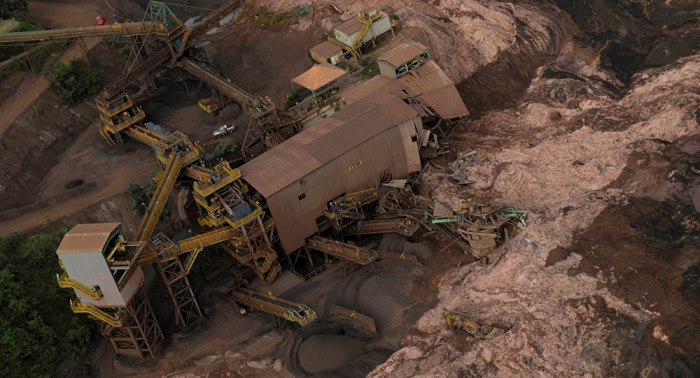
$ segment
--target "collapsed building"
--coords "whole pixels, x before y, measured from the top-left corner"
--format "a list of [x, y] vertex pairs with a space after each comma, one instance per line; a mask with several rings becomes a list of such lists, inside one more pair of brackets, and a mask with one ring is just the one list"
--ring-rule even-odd
[[[58, 251], [65, 272], [59, 279], [60, 286], [74, 289], [80, 298], [71, 305], [74, 311], [88, 314], [101, 321], [102, 334], [111, 339], [116, 351], [141, 356], [154, 355], [162, 340], [162, 334], [143, 292], [143, 266], [153, 264], [163, 280], [176, 312], [176, 322], [187, 327], [203, 316], [187, 280], [187, 275], [198, 254], [207, 246], [217, 244], [261, 279], [272, 283], [281, 269], [279, 260], [305, 249], [309, 246], [333, 256], [364, 264], [376, 260], [372, 252], [341, 241], [315, 238], [319, 233], [332, 227], [337, 231], [362, 217], [347, 216], [359, 207], [377, 200], [386, 181], [405, 178], [422, 168], [420, 151], [426, 139], [426, 127], [467, 116], [468, 112], [454, 85], [430, 56], [426, 47], [415, 43], [382, 56], [400, 70], [384, 70], [383, 74], [334, 94], [331, 101], [317, 102], [313, 117], [306, 117], [298, 123], [299, 132], [237, 168], [232, 168], [227, 161], [209, 169], [198, 165], [200, 151], [178, 132], [164, 138], [152, 136], [152, 144], [164, 169], [159, 176], [159, 184], [136, 235], [130, 239], [117, 224], [77, 226], [66, 235]], [[193, 193], [200, 215], [201, 234], [177, 241], [160, 232], [154, 234], [160, 213], [179, 174], [194, 179]], [[316, 319], [316, 313], [307, 306], [243, 288], [241, 279], [226, 293], [234, 303], [304, 325]], [[322, 67], [320, 72], [308, 86], [313, 90], [332, 87], [345, 74]], [[417, 228], [402, 221], [395, 224], [407, 235]], [[377, 228], [368, 221], [356, 230]], [[349, 222], [340, 225], [339, 218], [348, 217]]]

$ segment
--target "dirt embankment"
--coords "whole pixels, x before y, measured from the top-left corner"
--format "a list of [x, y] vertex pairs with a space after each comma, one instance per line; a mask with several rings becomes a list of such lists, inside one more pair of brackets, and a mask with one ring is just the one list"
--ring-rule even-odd
[[[140, 181], [155, 163], [148, 149], [137, 149], [134, 141], [129, 151], [123, 146], [113, 149], [108, 148], [97, 131], [99, 116], [92, 99], [72, 108], [59, 105], [52, 90], [36, 94], [32, 94], [33, 100], [30, 106], [14, 119], [0, 139], [3, 149], [0, 153], [0, 163], [4, 168], [0, 171], [0, 185], [4, 186], [0, 200], [0, 234], [5, 234], [13, 230], [26, 230], [43, 224], [43, 219], [47, 216], [54, 220], [75, 213], [81, 209], [123, 193], [124, 186], [127, 182]], [[106, 81], [114, 79], [119, 73], [120, 56], [104, 42], [100, 42], [89, 53], [94, 65], [106, 66], [104, 77]], [[128, 221], [129, 213], [123, 217], [113, 218]], [[14, 75], [7, 79], [3, 85], [14, 80]], [[23, 79], [28, 75], [18, 74]], [[85, 220], [95, 218], [88, 215]], [[20, 88], [24, 93], [28, 88]]]
[[[497, 196], [500, 203], [528, 209], [528, 228], [509, 243], [504, 258], [493, 267], [469, 266], [461, 268], [439, 291], [440, 303], [417, 323], [418, 332], [402, 340], [405, 347], [372, 373], [375, 377], [456, 374], [521, 377], [546, 375], [569, 376], [689, 376], [698, 372], [698, 350], [694, 328], [700, 316], [700, 300], [683, 289], [680, 275], [697, 260], [694, 242], [698, 215], [691, 203], [696, 187], [693, 161], [678, 164], [679, 157], [695, 159], [696, 147], [687, 147], [687, 139], [699, 130], [696, 115], [700, 104], [700, 57], [685, 58], [667, 67], [652, 69], [631, 76], [628, 90], [621, 89], [619, 81], [584, 50], [567, 45], [557, 60], [542, 68], [516, 108], [486, 113], [481, 119], [466, 123], [451, 145], [457, 151], [482, 150], [485, 161], [473, 169], [469, 179], [475, 181], [470, 190], [485, 190]], [[465, 333], [446, 330], [441, 308], [466, 312], [476, 320], [495, 320], [513, 325], [510, 331], [464, 346]], [[433, 187], [434, 196], [446, 203], [466, 189], [455, 186], [444, 171], [431, 168], [422, 176], [425, 184]], [[684, 188], [669, 181], [674, 167], [688, 175], [689, 186]]]
[[[458, 85], [464, 100], [473, 115], [482, 111], [510, 106], [521, 96], [533, 78], [538, 67], [551, 60], [558, 53], [572, 28], [566, 20], [557, 21], [556, 10], [551, 7], [536, 7], [525, 3], [485, 2], [476, 0], [462, 1], [378, 1], [374, 0], [356, 1], [339, 0], [333, 3], [345, 12], [340, 16], [327, 2], [320, 1], [310, 2], [313, 6], [313, 15], [297, 23], [291, 22], [292, 29], [309, 30], [320, 23], [323, 30], [338, 23], [340, 18], [348, 19], [369, 8], [377, 8], [393, 16], [400, 27], [416, 28], [425, 32], [432, 57]], [[260, 5], [278, 12], [287, 11], [304, 2], [297, 0], [261, 1]]]

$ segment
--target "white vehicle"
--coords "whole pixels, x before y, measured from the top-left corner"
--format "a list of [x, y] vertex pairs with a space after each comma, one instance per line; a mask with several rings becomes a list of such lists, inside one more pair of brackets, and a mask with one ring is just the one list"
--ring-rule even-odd
[[235, 126], [233, 125], [224, 125], [219, 128], [213, 132], [214, 137], [217, 137], [225, 135], [235, 130]]

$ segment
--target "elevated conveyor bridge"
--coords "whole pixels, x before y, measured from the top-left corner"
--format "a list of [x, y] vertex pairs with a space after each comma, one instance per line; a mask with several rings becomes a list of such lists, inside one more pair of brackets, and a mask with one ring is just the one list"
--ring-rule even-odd
[[230, 290], [227, 294], [230, 299], [234, 302], [252, 309], [256, 309], [304, 326], [314, 321], [318, 315], [308, 306], [272, 296], [271, 294], [266, 294], [243, 288], [238, 287]]
[[86, 27], [23, 32], [5, 33], [0, 34], [0, 43], [17, 42], [42, 41], [62, 39], [67, 39], [83, 37], [92, 37], [110, 35], [124, 35], [128, 36], [145, 35], [151, 34], [163, 37], [168, 37], [168, 29], [164, 23], [148, 21], [146, 22], [136, 22], [121, 24], [106, 25]]
[[149, 239], [157, 223], [163, 208], [167, 202], [168, 197], [174, 185], [183, 163], [183, 155], [180, 153], [173, 153], [157, 187], [156, 191], [148, 206], [146, 213], [136, 234], [135, 241], [145, 241]]

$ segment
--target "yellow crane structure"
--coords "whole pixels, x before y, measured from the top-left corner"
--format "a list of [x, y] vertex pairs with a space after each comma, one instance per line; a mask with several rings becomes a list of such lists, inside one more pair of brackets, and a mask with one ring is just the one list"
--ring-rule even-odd
[[[360, 53], [358, 50], [360, 43], [373, 23], [385, 15], [379, 10], [368, 13], [364, 12], [357, 15], [357, 19], [362, 25], [362, 29], [358, 32], [356, 37], [349, 45], [340, 41], [330, 32], [327, 37], [328, 41], [342, 48], [346, 52], [351, 52], [353, 56], [359, 59], [361, 58]], [[393, 28], [394, 24], [392, 19], [391, 25]]]
[[[247, 186], [240, 181], [240, 172], [224, 162], [211, 170], [200, 167], [189, 167], [190, 171], [202, 179], [194, 185], [196, 202], [204, 211], [200, 222], [213, 230], [177, 242], [160, 233], [152, 236], [159, 217], [176, 180], [189, 154], [180, 147], [167, 144], [167, 149], [154, 149], [158, 152], [170, 151], [169, 159], [159, 177], [158, 185], [134, 238], [129, 241], [118, 225], [78, 225], [68, 233], [57, 252], [65, 272], [57, 277], [59, 286], [74, 289], [79, 298], [71, 302], [71, 307], [75, 313], [86, 313], [102, 322], [101, 332], [110, 339], [118, 353], [145, 355], [154, 353], [163, 336], [142, 290], [143, 280], [142, 266], [155, 263], [175, 309], [176, 323], [187, 326], [203, 316], [187, 279], [187, 275], [200, 252], [209, 245], [225, 243], [225, 250], [236, 257], [244, 264], [253, 268], [260, 278], [272, 282], [281, 269], [272, 246], [275, 228], [274, 220], [266, 216], [258, 204], [247, 198]], [[306, 306], [249, 291], [247, 300], [239, 299], [238, 303], [305, 325], [316, 318], [316, 313]], [[84, 256], [78, 260], [74, 255], [84, 251], [86, 245], [92, 245], [88, 249], [92, 260], [102, 260], [87, 264]], [[113, 281], [105, 280], [98, 266], [103, 266], [112, 272]], [[246, 289], [236, 288], [238, 293]]]

